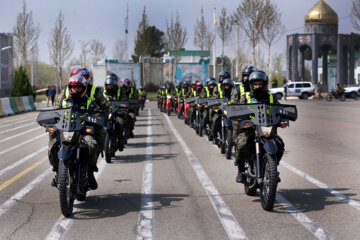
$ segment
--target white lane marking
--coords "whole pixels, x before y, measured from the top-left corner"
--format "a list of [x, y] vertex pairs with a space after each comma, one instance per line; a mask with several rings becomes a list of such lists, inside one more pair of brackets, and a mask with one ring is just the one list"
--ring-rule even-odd
[[174, 127], [171, 121], [167, 115], [164, 115], [172, 131], [183, 149], [199, 180], [207, 194], [227, 234], [229, 239], [247, 239], [245, 232], [243, 230], [220, 195], [220, 194], [212, 182], [209, 178], [196, 157], [191, 151], [177, 131]]
[[9, 129], [2, 132], [0, 132], [0, 134], [2, 134], [12, 131], [22, 128], [26, 127], [27, 126], [37, 124], [35, 123], [30, 123], [28, 124], [22, 125], [18, 127], [12, 128]]
[[6, 212], [9, 209], [23, 197], [39, 184], [40, 182], [52, 172], [50, 168], [44, 172], [36, 178], [25, 187], [18, 192], [9, 199], [4, 203], [0, 206], [0, 216]]
[[340, 199], [349, 205], [353, 207], [358, 210], [360, 210], [360, 204], [359, 202], [352, 199], [331, 188], [331, 187], [320, 181], [301, 171], [297, 169], [288, 163], [283, 161], [280, 161], [280, 164], [286, 168], [293, 172], [299, 176], [304, 178], [310, 182], [321, 188], [326, 191]]
[[334, 239], [333, 237], [318, 225], [310, 219], [304, 214], [292, 205], [289, 201], [284, 198], [281, 194], [277, 193], [276, 197], [276, 201], [283, 207], [298, 221], [309, 231], [316, 237], [321, 240], [327, 240]]
[[1, 170], [0, 171], [0, 176], [4, 174], [10, 170], [23, 163], [32, 158], [36, 155], [42, 152], [43, 151], [45, 151], [48, 147], [46, 146], [41, 148], [35, 152], [32, 153], [21, 159], [9, 166]]
[[21, 146], [33, 141], [42, 137], [48, 134], [45, 133], [43, 134], [41, 134], [26, 141], [16, 145], [10, 148], [9, 148], [6, 150], [0, 152], [0, 155], [4, 154], [15, 149], [16, 149]]
[[28, 133], [36, 130], [42, 127], [35, 127], [37, 128], [28, 129], [30, 130], [26, 131], [20, 133], [4, 139], [0, 140], [0, 143], [17, 137]]
[[151, 115], [151, 111], [152, 110], [148, 109], [148, 118], [147, 137], [146, 156], [146, 160], [143, 173], [142, 199], [141, 200], [141, 209], [139, 217], [138, 227], [138, 231], [137, 240], [144, 240], [142, 239], [150, 240], [152, 239], [153, 231], [153, 206], [152, 183], [152, 174], [153, 176], [152, 169], [153, 171], [152, 158], [153, 151], [152, 144], [152, 138]]
[[[72, 218], [67, 218], [63, 216], [61, 216], [57, 221], [51, 230], [46, 237], [45, 240], [54, 240], [61, 239], [63, 236], [71, 226], [73, 222], [74, 219]], [[96, 174], [95, 172], [95, 177], [98, 178], [100, 177], [105, 167], [106, 163], [104, 159], [102, 159], [98, 167], [99, 170]], [[78, 211], [78, 209], [74, 207], [73, 210], [73, 214]], [[83, 203], [76, 200], [75, 199], [74, 205], [78, 203]]]
[[0, 125], [2, 125], [2, 123], [13, 123], [18, 121], [19, 120], [28, 119], [26, 121], [30, 119], [32, 119], [35, 117], [33, 116], [29, 117], [17, 118], [12, 119], [14, 120], [2, 121], [1, 120]]
[[[7, 126], [12, 126], [13, 124], [17, 124], [23, 122], [29, 122], [27, 121], [32, 120], [30, 119], [32, 118], [20, 121], [16, 121], [12, 122], [9, 124], [4, 125], [0, 125], [0, 128], [9, 127]], [[35, 120], [34, 118], [33, 120]]]

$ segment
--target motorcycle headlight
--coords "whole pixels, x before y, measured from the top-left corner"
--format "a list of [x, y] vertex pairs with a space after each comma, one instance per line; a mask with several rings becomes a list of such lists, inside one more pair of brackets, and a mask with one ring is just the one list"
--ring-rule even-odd
[[70, 142], [71, 141], [74, 134], [74, 132], [65, 132], [63, 133], [65, 141]]
[[269, 127], [261, 126], [261, 129], [265, 137], [270, 137], [272, 130], [272, 126]]
[[173, 97], [171, 95], [167, 95], [167, 99], [171, 99]]

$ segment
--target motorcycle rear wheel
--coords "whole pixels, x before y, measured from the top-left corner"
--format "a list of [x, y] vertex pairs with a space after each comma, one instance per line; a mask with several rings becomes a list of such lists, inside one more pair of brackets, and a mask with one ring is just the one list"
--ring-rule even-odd
[[270, 154], [266, 153], [263, 158], [263, 165], [262, 169], [263, 173], [263, 180], [261, 184], [260, 185], [260, 201], [263, 209], [267, 211], [271, 211], [273, 207], [275, 201], [277, 185], [278, 183], [278, 178], [277, 165], [276, 161]]
[[73, 187], [73, 183], [69, 168], [64, 165], [62, 161], [59, 162], [58, 179], [58, 185], [59, 195], [60, 205], [61, 211], [64, 217], [69, 217], [72, 215], [73, 209], [74, 198]]

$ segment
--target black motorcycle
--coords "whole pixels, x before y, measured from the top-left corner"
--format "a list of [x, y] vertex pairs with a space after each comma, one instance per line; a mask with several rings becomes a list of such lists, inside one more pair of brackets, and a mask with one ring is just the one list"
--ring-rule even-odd
[[228, 137], [226, 137], [231, 135], [231, 139], [232, 137], [232, 132], [230, 129], [231, 125], [231, 121], [224, 121], [223, 112], [223, 104], [227, 102], [227, 100], [225, 99], [216, 99], [212, 100], [208, 100], [208, 106], [212, 109], [213, 119], [213, 124], [215, 124], [217, 131], [212, 133], [210, 129], [210, 134], [212, 134], [213, 139], [215, 143], [220, 149], [221, 154], [225, 154], [228, 144], [227, 146], [227, 141]]
[[[120, 118], [123, 119], [123, 122], [126, 123], [128, 117], [129, 101], [111, 101], [110, 104], [111, 113], [109, 115], [109, 120], [106, 128], [107, 132], [107, 134], [105, 140], [105, 159], [107, 163], [111, 163], [111, 157], [114, 157], [115, 153], [118, 149], [122, 152], [125, 144], [125, 136], [124, 131], [123, 131], [119, 137], [117, 134], [119, 131], [119, 127], [116, 123], [116, 118]], [[128, 126], [124, 126], [124, 130], [127, 127]]]
[[58, 157], [59, 161], [58, 165], [57, 174], [58, 178], [57, 183], [57, 187], [59, 191], [60, 205], [61, 211], [64, 216], [68, 217], [72, 214], [74, 199], [84, 201], [89, 190], [88, 174], [89, 162], [89, 148], [82, 137], [89, 135], [94, 135], [94, 130], [96, 126], [101, 127], [106, 126], [107, 122], [107, 116], [106, 114], [71, 108], [66, 109], [45, 111], [40, 112], [37, 119], [37, 123], [46, 127], [47, 131], [52, 132], [58, 131], [60, 136], [60, 148], [58, 152]]
[[258, 187], [260, 190], [260, 200], [263, 209], [269, 211], [272, 209], [275, 201], [277, 185], [279, 180], [279, 174], [277, 168], [282, 156], [284, 149], [280, 149], [277, 143], [279, 139], [277, 136], [277, 128], [284, 128], [289, 126], [289, 120], [294, 121], [297, 119], [297, 109], [295, 105], [280, 105], [258, 104], [237, 104], [224, 107], [224, 115], [231, 120], [242, 120], [239, 128], [243, 131], [250, 131], [252, 137], [248, 137], [246, 144], [246, 151], [245, 170], [246, 180], [244, 186], [246, 195], [254, 196]]
[[211, 99], [207, 98], [200, 98], [196, 100], [195, 120], [194, 127], [197, 134], [201, 137], [203, 136], [204, 127], [203, 125], [204, 121], [203, 116], [204, 111], [206, 111], [208, 114], [208, 107], [207, 102]]

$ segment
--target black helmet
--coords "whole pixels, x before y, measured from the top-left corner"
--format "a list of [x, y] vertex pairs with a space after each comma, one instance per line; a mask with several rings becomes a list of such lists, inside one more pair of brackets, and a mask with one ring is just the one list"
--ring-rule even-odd
[[[260, 70], [256, 70], [252, 72], [249, 79], [250, 87], [251, 91], [256, 94], [262, 92], [267, 92], [268, 88], [268, 77], [266, 73], [264, 71]], [[264, 81], [264, 85], [260, 88], [254, 88], [254, 82], [258, 82], [256, 81]]]
[[208, 82], [207, 83], [208, 88], [210, 85], [214, 85], [215, 88], [217, 85], [217, 83], [215, 79], [214, 78], [212, 79]]
[[[107, 75], [105, 82], [105, 88], [108, 93], [111, 93], [116, 92], [118, 87], [117, 86], [117, 81], [118, 79], [116, 75], [112, 73], [111, 73]], [[114, 85], [111, 89], [107, 87], [109, 86], [107, 85]]]
[[216, 82], [216, 79], [212, 77], [211, 77], [207, 79], [206, 82], [206, 86], [209, 86], [209, 82], [213, 80]]
[[244, 76], [248, 75], [249, 77], [253, 71], [257, 70], [256, 66], [254, 65], [249, 65], [245, 66], [245, 67], [242, 72], [242, 77], [241, 79], [242, 83], [248, 83], [248, 80], [246, 80], [245, 81]]
[[185, 87], [189, 87], [189, 85], [187, 81], [185, 81], [182, 83], [182, 87], [185, 88]]
[[231, 78], [231, 74], [229, 72], [225, 71], [221, 71], [218, 75], [220, 84], [222, 82], [221, 77], [225, 78], [223, 79]]
[[232, 79], [231, 78], [227, 78], [223, 80], [222, 83], [221, 82], [223, 89], [225, 86], [226, 85], [231, 85], [231, 87], [234, 87], [234, 83]]
[[181, 88], [181, 83], [176, 83], [176, 88]]

